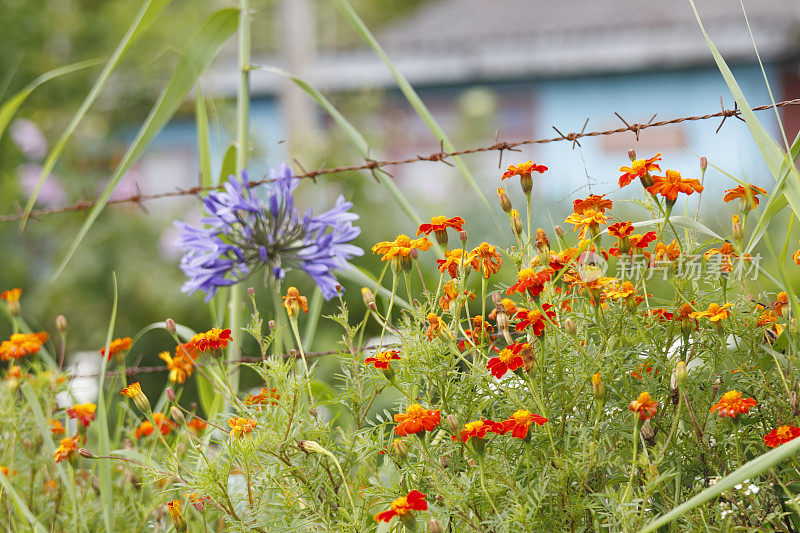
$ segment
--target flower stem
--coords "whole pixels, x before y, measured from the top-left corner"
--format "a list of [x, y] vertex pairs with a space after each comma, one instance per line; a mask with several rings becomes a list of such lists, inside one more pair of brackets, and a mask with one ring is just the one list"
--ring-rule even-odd
[[622, 503], [626, 503], [631, 489], [637, 465], [639, 430], [639, 416], [634, 414], [633, 443], [633, 453], [630, 477], [624, 493], [621, 499]]

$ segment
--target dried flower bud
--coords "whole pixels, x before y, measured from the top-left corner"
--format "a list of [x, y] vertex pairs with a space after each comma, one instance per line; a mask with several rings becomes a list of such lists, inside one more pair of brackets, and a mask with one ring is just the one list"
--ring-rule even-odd
[[707, 169], [708, 163], [707, 158], [704, 156], [700, 158], [700, 166], [701, 172], [705, 173], [706, 169]]
[[576, 335], [577, 331], [577, 327], [575, 321], [569, 316], [564, 322], [564, 330], [570, 335]]
[[80, 448], [77, 453], [82, 457], [89, 459], [94, 458], [93, 454], [89, 450], [84, 448]]
[[603, 402], [605, 400], [606, 390], [601, 378], [601, 373], [596, 373], [591, 376], [593, 394], [594, 398], [599, 402]]
[[165, 391], [168, 400], [174, 402], [176, 399], [176, 395], [174, 389], [171, 387], [167, 387]]
[[318, 453], [323, 454], [327, 451], [323, 447], [314, 441], [306, 440], [302, 440], [298, 442], [298, 447], [303, 451], [307, 453]]
[[441, 524], [437, 519], [433, 518], [431, 518], [428, 524], [428, 532], [431, 533], [441, 533], [443, 532], [443, 528]]
[[509, 197], [503, 188], [497, 187], [497, 193], [500, 205], [504, 212], [508, 213], [512, 210], [512, 205]]
[[634, 149], [630, 149], [629, 151], [628, 149], [628, 156], [631, 161], [634, 161], [636, 158], [636, 153]]
[[406, 460], [408, 453], [408, 448], [405, 442], [399, 439], [394, 439], [391, 445], [391, 451], [394, 456], [400, 461]]
[[452, 434], [458, 434], [461, 429], [457, 419], [454, 414], [450, 414], [446, 417], [445, 422], [447, 427]]
[[375, 296], [373, 292], [367, 287], [362, 287], [361, 290], [362, 299], [364, 303], [367, 308], [374, 311], [377, 310], [377, 306]]
[[59, 332], [64, 333], [66, 332], [67, 328], [67, 320], [65, 316], [63, 315], [58, 315], [56, 318], [56, 327]]
[[174, 320], [170, 318], [167, 318], [165, 322], [165, 328], [168, 333], [173, 336], [177, 334], [176, 324]]
[[183, 413], [177, 406], [172, 406], [170, 409], [170, 413], [173, 420], [182, 426], [186, 424], [186, 421]]
[[722, 379], [720, 375], [715, 375], [715, 379], [712, 388], [715, 397], [718, 392], [723, 384]]
[[565, 234], [564, 228], [559, 225], [557, 225], [553, 228], [555, 233], [558, 238], [564, 238]]

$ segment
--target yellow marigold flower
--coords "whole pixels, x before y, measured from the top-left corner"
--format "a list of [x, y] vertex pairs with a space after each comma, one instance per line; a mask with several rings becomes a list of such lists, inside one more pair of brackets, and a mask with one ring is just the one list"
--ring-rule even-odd
[[656, 414], [658, 406], [658, 402], [652, 400], [648, 392], [642, 392], [636, 400], [631, 402], [629, 406], [629, 411], [636, 413], [641, 421], [644, 421], [652, 417]]
[[56, 463], [69, 459], [75, 454], [78, 449], [78, 445], [80, 437], [76, 435], [72, 437], [61, 439], [59, 446], [54, 450], [53, 457]]
[[12, 359], [19, 359], [25, 356], [37, 353], [45, 342], [49, 339], [49, 335], [45, 332], [37, 332], [39, 333], [17, 334], [12, 334], [9, 340], [0, 343], [0, 361], [8, 361]]
[[144, 413], [150, 412], [151, 408], [149, 401], [146, 396], [142, 391], [141, 386], [139, 382], [135, 382], [122, 389], [121, 394], [132, 399], [139, 410]]
[[496, 251], [495, 247], [486, 242], [484, 242], [470, 252], [467, 259], [475, 271], [481, 272], [484, 278], [488, 279], [490, 275], [496, 273], [502, 267], [502, 256]]
[[257, 425], [256, 421], [249, 418], [233, 417], [228, 420], [228, 425], [232, 428], [230, 432], [228, 443], [232, 442], [236, 438], [241, 438], [254, 430]]
[[731, 303], [727, 303], [721, 306], [715, 303], [709, 305], [707, 310], [703, 311], [692, 312], [689, 316], [692, 318], [698, 318], [703, 317], [708, 318], [709, 322], [715, 323], [729, 317], [731, 313], [726, 309], [732, 305]]
[[186, 531], [187, 528], [185, 520], [182, 513], [181, 504], [179, 500], [172, 500], [166, 504], [168, 512], [170, 516], [176, 531], [181, 532]]
[[305, 296], [301, 296], [297, 288], [293, 286], [288, 288], [286, 296], [283, 297], [283, 304], [290, 318], [295, 318], [301, 309], [304, 313], [308, 312], [307, 298]]
[[165, 351], [159, 354], [159, 358], [166, 362], [169, 372], [169, 380], [174, 383], [183, 384], [188, 377], [190, 377], [193, 371], [193, 361], [185, 356], [184, 354], [178, 354], [174, 357], [171, 356], [169, 352]]
[[[123, 357], [125, 352], [127, 352], [132, 347], [132, 338], [128, 337], [114, 339], [109, 346], [109, 352], [106, 359], [110, 361], [112, 356], [116, 356]], [[105, 356], [106, 348], [104, 347], [98, 350], [101, 356]]]
[[373, 253], [382, 254], [381, 260], [384, 261], [390, 260], [396, 257], [407, 257], [414, 248], [421, 251], [426, 251], [430, 248], [431, 244], [427, 237], [423, 237], [415, 239], [411, 239], [407, 235], [401, 234], [393, 241], [385, 241], [375, 244], [372, 248]]
[[84, 427], [88, 427], [91, 422], [95, 418], [96, 404], [89, 402], [90, 403], [78, 404], [74, 404], [71, 408], [67, 409], [67, 413], [70, 418], [77, 419]]
[[635, 294], [635, 289], [633, 285], [630, 281], [626, 281], [621, 284], [612, 286], [605, 289], [606, 297], [613, 299], [627, 298], [629, 296]]
[[619, 179], [619, 186], [622, 187], [626, 186], [635, 178], [642, 178], [649, 174], [652, 171], [656, 170], [660, 171], [660, 166], [655, 162], [661, 160], [661, 153], [657, 153], [654, 157], [647, 159], [637, 159], [631, 162], [631, 166], [629, 167], [623, 166], [618, 170], [623, 173]]
[[661, 242], [658, 242], [653, 253], [653, 257], [655, 261], [659, 261], [665, 259], [672, 261], [676, 260], [680, 255], [680, 249], [677, 240], [674, 239], [668, 246]]
[[0, 292], [0, 299], [5, 300], [8, 304], [14, 303], [19, 301], [22, 292], [21, 288], [15, 288]]
[[601, 211], [589, 208], [579, 213], [574, 213], [570, 215], [565, 219], [565, 223], [569, 223], [574, 225], [574, 231], [579, 232], [579, 238], [584, 239], [588, 231], [595, 233], [599, 230], [599, 226], [605, 223], [608, 217]]

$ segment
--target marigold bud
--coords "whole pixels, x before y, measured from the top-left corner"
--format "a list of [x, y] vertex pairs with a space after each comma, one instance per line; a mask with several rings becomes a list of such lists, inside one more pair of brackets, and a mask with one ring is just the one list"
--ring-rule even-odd
[[512, 226], [512, 230], [516, 236], [521, 235], [523, 227], [521, 219], [517, 210], [512, 210], [510, 214]]
[[446, 417], [445, 422], [447, 427], [451, 433], [456, 434], [460, 432], [461, 428], [457, 418], [452, 413]]
[[576, 335], [577, 331], [577, 327], [575, 321], [570, 317], [568, 317], [564, 322], [564, 330], [570, 335]]
[[275, 320], [270, 320], [268, 323], [268, 327], [271, 332], [275, 332], [277, 329], [277, 324]]
[[181, 532], [186, 531], [187, 527], [185, 520], [182, 513], [181, 505], [179, 500], [172, 500], [166, 504], [171, 519], [176, 530], [176, 531]]
[[80, 448], [77, 453], [82, 457], [89, 459], [94, 458], [93, 454], [89, 450], [84, 448]]
[[314, 441], [306, 440], [302, 440], [298, 442], [298, 447], [303, 451], [307, 453], [318, 453], [323, 454], [327, 451], [320, 445]]
[[441, 533], [443, 532], [443, 528], [441, 524], [437, 519], [433, 518], [429, 520], [428, 527], [428, 532], [431, 533]]
[[524, 194], [528, 197], [530, 195], [533, 187], [533, 180], [530, 173], [520, 175], [520, 184]]
[[705, 172], [707, 168], [708, 164], [707, 158], [704, 156], [702, 156], [699, 161], [701, 172]]
[[361, 290], [362, 299], [365, 306], [369, 309], [374, 311], [377, 310], [377, 306], [375, 296], [373, 292], [367, 287], [362, 287]]
[[509, 197], [503, 188], [497, 187], [497, 193], [500, 205], [504, 212], [509, 213], [512, 209], [512, 205]]
[[464, 245], [465, 245], [467, 241], [468, 237], [467, 233], [465, 230], [461, 230], [458, 234], [459, 234], [459, 238], [463, 246]]
[[676, 380], [678, 386], [681, 387], [685, 384], [688, 378], [688, 371], [686, 363], [683, 361], [679, 361], [676, 365], [674, 372]]
[[406, 460], [408, 453], [408, 448], [406, 443], [399, 439], [394, 439], [391, 445], [391, 450], [393, 455], [400, 461]]
[[733, 236], [737, 241], [741, 241], [743, 234], [743, 228], [740, 219], [736, 214], [732, 218], [732, 232]]
[[167, 318], [165, 322], [165, 328], [168, 333], [173, 336], [177, 334], [177, 330], [175, 321], [171, 318]]
[[186, 424], [186, 421], [183, 413], [177, 406], [173, 406], [169, 409], [173, 420], [182, 426]]
[[253, 287], [249, 287], [247, 290], [249, 296], [252, 297], [255, 295], [255, 290]]
[[169, 401], [173, 401], [173, 403], [176, 399], [176, 395], [174, 389], [171, 387], [167, 387], [165, 391], [167, 397]]
[[67, 328], [67, 320], [65, 316], [63, 315], [58, 315], [56, 318], [56, 327], [59, 332], [64, 333], [66, 332]]
[[556, 225], [554, 228], [555, 235], [559, 238], [564, 238], [565, 234], [565, 230], [560, 225]]
[[629, 149], [627, 154], [630, 160], [633, 161], [636, 159], [636, 153], [634, 149]]
[[591, 376], [593, 394], [594, 398], [599, 402], [605, 401], [606, 390], [601, 378], [601, 373], [596, 373]]

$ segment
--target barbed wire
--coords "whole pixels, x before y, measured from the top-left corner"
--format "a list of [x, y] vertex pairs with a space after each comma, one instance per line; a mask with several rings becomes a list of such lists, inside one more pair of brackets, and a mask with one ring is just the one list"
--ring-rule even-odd
[[[495, 140], [495, 144], [448, 152], [442, 149], [438, 152], [401, 159], [387, 160], [373, 160], [366, 157], [364, 163], [307, 171], [303, 170], [303, 174], [296, 174], [297, 178], [313, 179], [320, 176], [352, 171], [367, 170], [373, 171], [387, 167], [423, 162], [440, 162], [451, 165], [446, 159], [464, 155], [495, 151], [500, 152], [500, 167], [504, 151], [519, 151], [520, 146], [566, 141], [572, 142], [572, 147], [580, 146], [579, 138], [612, 135], [628, 132], [634, 133], [637, 143], [641, 131], [650, 128], [667, 126], [684, 122], [723, 118], [716, 130], [717, 133], [728, 118], [733, 117], [743, 120], [737, 105], [732, 109], [725, 109], [721, 98], [721, 111], [702, 115], [680, 117], [654, 122], [655, 113], [647, 123], [629, 122], [618, 113], [614, 113], [625, 126], [614, 129], [586, 132], [587, 118], [581, 131], [564, 134], [556, 126], [552, 127], [560, 136], [550, 138], [530, 139], [508, 142]], [[173, 197], [195, 195], [208, 190], [220, 189], [220, 186], [196, 186], [188, 189], [179, 189], [150, 194], [139, 193], [123, 198], [109, 200], [107, 204], [134, 204], [144, 209], [144, 202]], [[31, 211], [30, 218], [77, 211], [85, 211], [97, 204], [99, 200], [84, 200], [70, 205]], [[753, 107], [752, 111], [760, 111], [791, 106], [800, 105], [800, 98]], [[0, 215], [0, 222], [10, 222], [20, 220], [24, 217], [24, 211], [16, 213]], [[270, 177], [251, 182], [256, 185], [273, 181]]]

